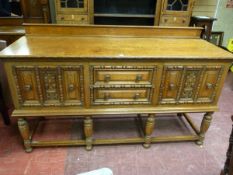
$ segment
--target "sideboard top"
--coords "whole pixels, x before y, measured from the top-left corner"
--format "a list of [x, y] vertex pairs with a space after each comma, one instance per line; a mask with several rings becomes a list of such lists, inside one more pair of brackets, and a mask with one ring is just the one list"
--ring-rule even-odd
[[[42, 35], [40, 34], [34, 35], [29, 34], [21, 38], [1, 52], [0, 53], [0, 58], [13, 58], [11, 57], [23, 58], [27, 57], [34, 58], [73, 58], [77, 59], [86, 58], [113, 58], [117, 59], [130, 58], [134, 59], [139, 58], [158, 59], [162, 58], [191, 59], [193, 58], [198, 59], [233, 59], [233, 54], [227, 52], [204, 40], [197, 38], [152, 37], [134, 36], [89, 36], [75, 35], [77, 36], [69, 35]], [[110, 30], [114, 32], [114, 28]]]

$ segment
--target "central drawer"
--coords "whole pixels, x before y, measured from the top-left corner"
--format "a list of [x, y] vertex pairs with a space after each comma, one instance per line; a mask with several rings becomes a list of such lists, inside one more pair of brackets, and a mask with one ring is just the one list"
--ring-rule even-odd
[[96, 105], [101, 104], [110, 104], [108, 105], [115, 104], [150, 104], [151, 102], [151, 88], [108, 88], [104, 89], [103, 88], [99, 89], [94, 89], [93, 92], [92, 102]]
[[93, 76], [92, 79], [92, 84], [97, 86], [100, 85], [112, 85], [131, 84], [142, 84], [151, 85], [153, 81], [154, 67], [150, 66], [145, 67], [137, 66], [93, 66], [92, 69]]

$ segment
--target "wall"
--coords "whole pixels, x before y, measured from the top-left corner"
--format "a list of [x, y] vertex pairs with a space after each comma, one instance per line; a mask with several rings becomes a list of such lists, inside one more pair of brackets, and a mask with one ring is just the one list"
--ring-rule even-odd
[[216, 8], [217, 6], [218, 0], [195, 0], [195, 5], [193, 11], [193, 16], [207, 16], [214, 17], [215, 15]]
[[233, 8], [226, 8], [227, 0], [219, 0], [219, 4], [217, 8], [217, 11], [216, 16], [217, 20], [214, 24], [213, 29], [213, 31], [224, 31], [224, 35], [223, 46], [226, 46], [228, 42], [229, 38], [233, 38]]

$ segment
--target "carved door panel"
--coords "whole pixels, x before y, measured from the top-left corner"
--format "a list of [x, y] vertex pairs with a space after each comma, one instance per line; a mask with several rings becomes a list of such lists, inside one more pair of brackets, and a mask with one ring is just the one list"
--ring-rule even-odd
[[83, 80], [82, 71], [81, 67], [63, 67], [62, 70], [62, 75], [63, 91], [63, 95], [64, 105], [68, 105], [70, 106], [74, 105], [78, 105], [82, 104], [83, 98], [83, 93], [81, 93], [83, 90]]
[[177, 101], [179, 89], [181, 83], [181, 79], [183, 70], [183, 66], [166, 66], [164, 69], [162, 77], [162, 83], [160, 89], [160, 104], [168, 104], [177, 103]]
[[61, 94], [59, 91], [61, 87], [59, 85], [59, 80], [57, 70], [55, 66], [54, 68], [50, 67], [49, 68], [45, 67], [47, 68], [39, 68], [40, 76], [40, 80], [41, 88], [43, 96], [43, 101], [44, 101], [43, 105], [46, 106], [54, 106], [61, 105]]
[[17, 91], [17, 93], [20, 107], [21, 106], [40, 106], [41, 104], [38, 91], [38, 85], [36, 80], [37, 74], [36, 76], [36, 71], [34, 67], [29, 67], [31, 66], [25, 67], [24, 67], [17, 66], [13, 67], [13, 72], [15, 80]]
[[214, 99], [216, 95], [217, 90], [218, 92], [218, 87], [220, 82], [223, 69], [223, 67], [219, 66], [218, 67], [214, 66], [215, 67], [207, 67], [204, 72], [203, 75], [203, 76], [200, 89], [198, 94], [198, 98], [197, 101], [201, 103], [210, 103], [214, 102]]
[[198, 90], [200, 86], [200, 80], [202, 73], [203, 67], [201, 66], [186, 66], [184, 70], [184, 73], [182, 82], [182, 86], [179, 99], [179, 103], [194, 103], [196, 102]]
[[83, 100], [83, 75], [81, 66], [56, 66], [52, 67], [39, 67], [40, 77], [40, 81], [42, 94], [43, 96], [44, 106], [61, 106], [63, 105], [68, 106], [81, 105]]

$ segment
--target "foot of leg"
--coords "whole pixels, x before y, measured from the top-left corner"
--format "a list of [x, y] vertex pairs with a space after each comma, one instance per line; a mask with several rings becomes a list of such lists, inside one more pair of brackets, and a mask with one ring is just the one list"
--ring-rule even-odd
[[30, 132], [29, 125], [27, 121], [23, 118], [19, 118], [21, 119], [18, 119], [18, 126], [19, 130], [24, 142], [25, 151], [27, 152], [31, 152], [32, 150], [31, 143], [30, 134], [29, 134]]
[[210, 125], [212, 118], [212, 114], [214, 113], [210, 112], [206, 112], [204, 116], [201, 124], [199, 136], [199, 139], [196, 143], [197, 145], [202, 146], [204, 142], [205, 135], [210, 126]]

